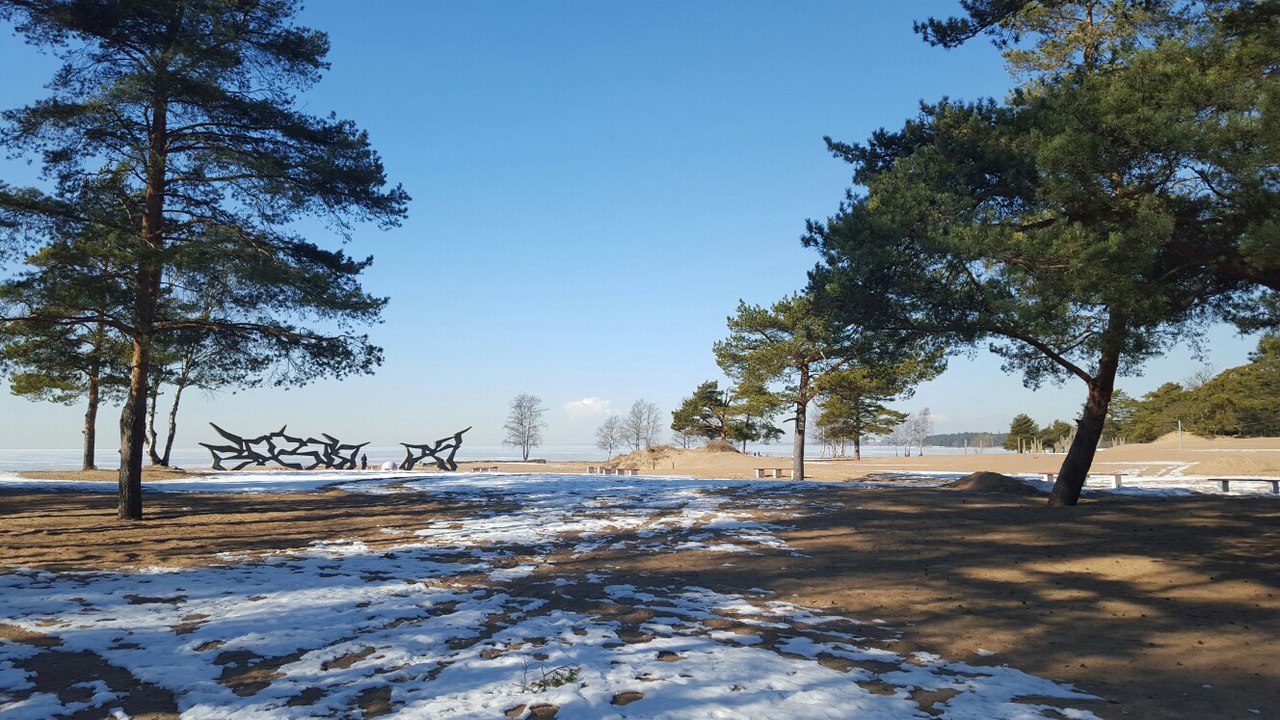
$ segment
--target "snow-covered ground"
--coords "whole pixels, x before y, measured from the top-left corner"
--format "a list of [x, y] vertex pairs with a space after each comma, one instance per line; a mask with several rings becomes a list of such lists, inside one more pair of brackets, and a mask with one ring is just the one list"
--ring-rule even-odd
[[[654, 554], [704, 553], [718, 565], [747, 566], [753, 554], [797, 554], [778, 534], [785, 521], [761, 522], [751, 510], [765, 507], [773, 518], [804, 515], [815, 501], [794, 495], [795, 484], [589, 475], [277, 472], [220, 474], [212, 478], [152, 485], [150, 490], [174, 492], [305, 492], [333, 482], [357, 493], [410, 493], [484, 501], [489, 510], [462, 519], [383, 529], [404, 544], [374, 551], [358, 541], [317, 544], [309, 550], [254, 558], [222, 558], [224, 565], [192, 569], [62, 574], [17, 567], [0, 576], [0, 622], [43, 638], [40, 643], [0, 640], [0, 717], [47, 718], [93, 709], [97, 716], [125, 717], [120, 701], [127, 688], [96, 679], [69, 693], [41, 692], [33, 682], [32, 659], [44, 652], [93, 653], [133, 679], [172, 692], [184, 718], [283, 718], [352, 717], [377, 706], [407, 718], [545, 717], [555, 705], [557, 718], [928, 718], [927, 708], [945, 718], [1094, 718], [1071, 703], [1090, 696], [1000, 664], [998, 655], [981, 667], [924, 653], [900, 654], [894, 649], [897, 632], [872, 618], [852, 618], [798, 606], [761, 588], [733, 593], [631, 573], [610, 564]], [[32, 484], [4, 475], [1, 484]]]

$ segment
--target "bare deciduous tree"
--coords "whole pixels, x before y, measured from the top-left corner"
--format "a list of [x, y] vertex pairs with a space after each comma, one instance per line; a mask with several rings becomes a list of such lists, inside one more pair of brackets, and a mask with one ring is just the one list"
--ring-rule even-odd
[[910, 455], [910, 447], [916, 447], [918, 455], [922, 456], [925, 439], [932, 433], [933, 423], [930, 410], [926, 407], [911, 415], [903, 424], [903, 438], [907, 446], [907, 454]]
[[528, 460], [530, 450], [542, 443], [541, 431], [545, 424], [541, 419], [545, 411], [540, 398], [527, 393], [520, 393], [511, 401], [508, 419], [504, 427], [506, 434], [503, 444], [517, 447], [521, 449], [523, 460]]
[[1211, 365], [1205, 365], [1185, 378], [1181, 383], [1186, 390], [1190, 391], [1198, 389], [1203, 386], [1214, 378], [1216, 374]]
[[622, 427], [625, 441], [634, 450], [652, 446], [663, 426], [660, 409], [654, 404], [640, 399], [634, 402], [627, 416], [622, 422]]
[[607, 459], [611, 458], [614, 450], [623, 443], [624, 436], [623, 423], [617, 415], [610, 415], [596, 431], [596, 446], [607, 451]]
[[673, 430], [672, 437], [672, 442], [682, 448], [687, 449], [706, 441], [706, 437], [691, 429]]

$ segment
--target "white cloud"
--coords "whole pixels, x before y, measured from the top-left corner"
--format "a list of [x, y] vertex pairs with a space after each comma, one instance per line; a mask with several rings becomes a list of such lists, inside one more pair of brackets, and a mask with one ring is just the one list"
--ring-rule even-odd
[[564, 403], [564, 410], [569, 417], [574, 420], [588, 419], [607, 416], [613, 412], [612, 405], [610, 401], [596, 397], [587, 397]]

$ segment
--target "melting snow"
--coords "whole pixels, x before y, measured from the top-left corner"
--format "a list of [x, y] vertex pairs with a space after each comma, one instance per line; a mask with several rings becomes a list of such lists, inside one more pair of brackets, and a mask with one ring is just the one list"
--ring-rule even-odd
[[[209, 480], [153, 485], [151, 490], [235, 492], [305, 491], [334, 481], [350, 492], [411, 492], [488, 501], [501, 510], [417, 528], [388, 528], [406, 542], [390, 551], [375, 551], [359, 542], [317, 543], [305, 552], [283, 553], [227, 566], [129, 572], [55, 573], [20, 567], [0, 576], [4, 623], [61, 641], [51, 649], [0, 639], [0, 714], [7, 718], [44, 718], [96, 709], [97, 716], [121, 717], [125, 689], [95, 679], [67, 695], [37, 691], [29, 665], [40, 653], [87, 652], [173, 694], [184, 718], [297, 718], [353, 716], [370, 693], [382, 693], [397, 718], [529, 717], [535, 705], [558, 705], [557, 718], [929, 718], [987, 718], [1096, 717], [1069, 702], [1091, 698], [1073, 688], [1002, 666], [971, 665], [921, 653], [905, 656], [891, 650], [899, 632], [890, 627], [775, 600], [761, 587], [739, 594], [662, 581], [647, 587], [625, 583], [607, 571], [579, 572], [549, 564], [550, 555], [584, 556], [600, 549], [628, 554], [680, 552], [782, 554], [794, 552], [776, 533], [785, 527], [756, 521], [748, 514], [760, 487], [775, 510], [801, 516], [806, 506], [785, 497], [791, 484], [571, 475], [361, 474], [281, 473], [224, 473]], [[921, 707], [916, 691], [946, 691], [933, 706]]]

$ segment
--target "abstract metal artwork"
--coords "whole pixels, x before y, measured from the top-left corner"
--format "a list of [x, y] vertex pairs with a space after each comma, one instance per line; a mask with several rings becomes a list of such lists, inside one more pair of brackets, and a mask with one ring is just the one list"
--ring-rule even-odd
[[[322, 433], [323, 440], [296, 437], [286, 434], [287, 425], [278, 431], [253, 438], [245, 438], [226, 431], [215, 424], [209, 423], [218, 434], [230, 441], [234, 445], [213, 445], [206, 443], [198, 443], [210, 450], [213, 458], [213, 468], [220, 470], [238, 470], [250, 465], [266, 466], [270, 463], [293, 469], [313, 469], [319, 467], [334, 469], [353, 469], [357, 467], [356, 454], [368, 443], [344, 444], [336, 438]], [[224, 467], [223, 461], [242, 461], [233, 467]]]
[[[244, 438], [210, 423], [214, 430], [232, 444], [228, 445], [199, 444], [208, 449], [213, 457], [213, 468], [219, 470], [239, 470], [251, 465], [267, 467], [271, 463], [290, 469], [314, 469], [320, 467], [343, 470], [359, 468], [364, 464], [357, 459], [358, 452], [370, 443], [345, 444], [331, 435], [320, 433], [323, 440], [286, 435], [287, 425], [278, 431], [252, 438]], [[452, 436], [439, 440], [434, 443], [417, 445], [401, 443], [406, 449], [406, 457], [398, 469], [409, 470], [429, 456], [439, 469], [452, 471], [458, 469], [453, 457], [462, 444], [462, 435], [472, 428], [468, 427]], [[230, 467], [224, 466], [224, 462], [234, 464]]]
[[399, 443], [406, 448], [406, 459], [400, 464], [399, 469], [404, 470], [412, 470], [415, 464], [428, 457], [432, 458], [440, 470], [455, 471], [457, 467], [454, 456], [462, 444], [462, 435], [472, 428], [468, 427], [449, 437], [441, 439], [432, 444], [415, 445], [406, 443]]

